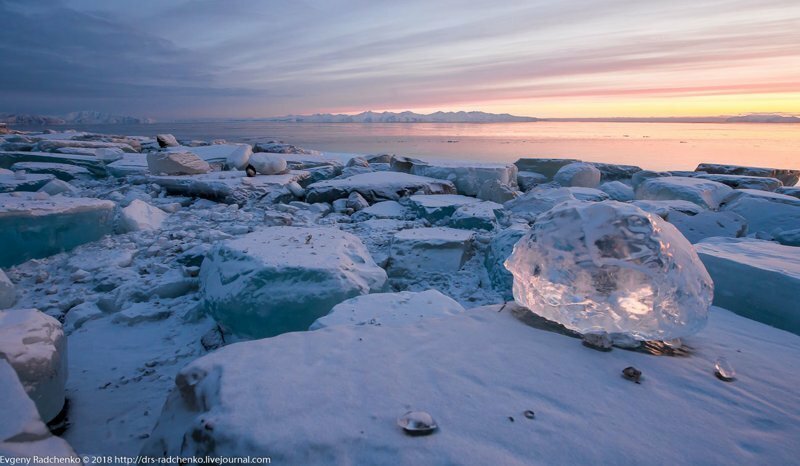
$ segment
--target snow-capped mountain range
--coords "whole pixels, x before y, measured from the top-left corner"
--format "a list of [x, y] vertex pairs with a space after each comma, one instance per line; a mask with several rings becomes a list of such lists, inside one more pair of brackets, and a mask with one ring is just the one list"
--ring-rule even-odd
[[57, 116], [25, 114], [0, 114], [0, 122], [6, 123], [10, 125], [32, 126], [39, 125], [87, 124], [143, 124], [154, 123], [155, 121], [149, 118], [141, 118], [129, 116], [117, 115], [102, 112], [92, 111], [79, 111]]
[[290, 115], [265, 119], [267, 121], [303, 122], [318, 123], [442, 123], [478, 123], [501, 122], [529, 122], [538, 121], [538, 118], [516, 116], [508, 114], [496, 114], [477, 111], [466, 112], [462, 111], [456, 112], [444, 112], [440, 111], [429, 114], [421, 114], [408, 111], [400, 112], [380, 112], [366, 111], [355, 115], [337, 114]]

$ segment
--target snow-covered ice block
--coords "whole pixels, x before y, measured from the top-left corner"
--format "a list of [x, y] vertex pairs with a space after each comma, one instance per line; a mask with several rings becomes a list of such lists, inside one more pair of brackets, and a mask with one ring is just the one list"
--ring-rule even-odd
[[789, 246], [800, 247], [800, 228], [796, 229], [790, 230], [783, 230], [777, 231], [773, 233], [773, 239], [781, 244]]
[[254, 147], [254, 152], [280, 153], [281, 154], [319, 155], [322, 155], [319, 151], [302, 148], [276, 140], [257, 142]]
[[68, 164], [83, 167], [95, 176], [107, 176], [106, 165], [113, 162], [112, 160], [103, 159], [93, 156], [36, 152], [14, 151], [12, 152], [0, 152], [0, 167], [8, 167], [21, 162], [51, 163]]
[[668, 220], [669, 216], [672, 212], [680, 212], [689, 215], [695, 215], [707, 210], [693, 202], [681, 200], [638, 200], [632, 202], [632, 204], [647, 212], [657, 215], [662, 218]]
[[138, 154], [126, 154], [120, 159], [106, 165], [105, 170], [111, 176], [118, 177], [122, 177], [134, 175], [144, 175], [148, 173], [147, 154]]
[[422, 272], [432, 272], [451, 273], [459, 270], [472, 253], [472, 242], [475, 234], [467, 230], [439, 227], [431, 228], [416, 228], [403, 230], [396, 233], [391, 242], [389, 262], [387, 269], [390, 276], [414, 276]]
[[519, 171], [517, 177], [517, 181], [518, 185], [521, 190], [526, 191], [540, 184], [546, 183], [550, 179], [547, 177], [539, 173], [528, 171]]
[[95, 303], [89, 302], [84, 302], [68, 310], [64, 322], [64, 330], [68, 335], [72, 332], [78, 329], [88, 322], [102, 317], [104, 314]]
[[59, 149], [71, 147], [75, 148], [104, 149], [120, 149], [124, 152], [130, 153], [139, 152], [128, 143], [124, 143], [97, 141], [71, 140], [59, 140], [50, 139], [38, 141], [34, 148], [34, 151], [49, 152], [54, 152]]
[[630, 182], [634, 190], [643, 182], [648, 179], [675, 176], [672, 172], [660, 172], [649, 170], [642, 170], [632, 175]]
[[51, 197], [44, 200], [35, 199], [36, 193], [23, 193], [23, 195], [0, 194], [0, 242], [3, 246], [0, 250], [0, 266], [14, 265], [33, 258], [41, 258], [67, 250], [84, 243], [94, 241], [113, 231], [114, 203], [110, 201], [88, 198]]
[[16, 191], [31, 192], [36, 191], [55, 178], [53, 175], [41, 174], [25, 174], [21, 172], [12, 175], [4, 175], [0, 174], [0, 193], [7, 193]]
[[609, 195], [603, 191], [594, 188], [580, 187], [568, 187], [567, 189], [577, 200], [591, 202], [599, 202], [611, 199]]
[[555, 188], [548, 186], [543, 186], [534, 188], [521, 196], [504, 204], [504, 208], [514, 215], [529, 221], [533, 221], [539, 215], [549, 210], [560, 203], [576, 199], [570, 190], [566, 188]]
[[[240, 170], [245, 170], [247, 167], [253, 154], [252, 146], [248, 144], [243, 144], [227, 152], [223, 160], [229, 168]], [[216, 150], [220, 149], [217, 145], [212, 147]]]
[[159, 134], [156, 136], [156, 140], [160, 148], [173, 147], [180, 145], [174, 135], [170, 134]]
[[325, 158], [318, 155], [307, 154], [274, 153], [282, 158], [286, 161], [289, 168], [295, 170], [305, 170], [315, 168], [328, 167], [332, 167], [337, 176], [342, 172], [343, 164], [338, 160], [329, 158]]
[[323, 202], [332, 202], [337, 199], [346, 198], [352, 192], [357, 192], [370, 202], [376, 202], [382, 200], [397, 200], [403, 197], [417, 193], [422, 194], [455, 194], [456, 188], [451, 182], [437, 179], [397, 172], [374, 172], [355, 175], [345, 179], [327, 180], [314, 183], [307, 187], [306, 201], [310, 203]]
[[[167, 149], [170, 152], [190, 152], [209, 163], [217, 165], [228, 164], [228, 166], [243, 170], [246, 166], [252, 151], [250, 144], [210, 144], [212, 145], [192, 147], [184, 146], [171, 147]], [[241, 169], [239, 167], [242, 163], [244, 164]]]
[[66, 147], [60, 148], [54, 152], [62, 154], [79, 155], [92, 156], [98, 158], [102, 158], [107, 160], [110, 158], [116, 160], [123, 156], [123, 155], [127, 153], [117, 148], [87, 148]]
[[519, 195], [519, 191], [506, 184], [502, 184], [499, 180], [489, 180], [482, 185], [479, 190], [477, 196], [479, 199], [499, 203], [503, 203], [513, 199]]
[[426, 319], [450, 316], [464, 311], [464, 307], [451, 298], [435, 290], [428, 290], [421, 292], [375, 293], [349, 299], [335, 306], [328, 315], [318, 319], [310, 326], [310, 330], [314, 330], [339, 325], [357, 325], [400, 326], [416, 323]]
[[608, 181], [599, 186], [599, 189], [609, 195], [612, 200], [623, 202], [634, 200], [634, 192], [631, 186], [620, 181]]
[[675, 211], [669, 214], [668, 221], [673, 225], [692, 243], [696, 243], [703, 239], [711, 237], [737, 237], [746, 236], [748, 229], [747, 221], [741, 216], [732, 212], [726, 212], [704, 211], [694, 215], [689, 215], [679, 211]]
[[553, 178], [554, 181], [565, 187], [576, 187], [595, 188], [600, 184], [601, 174], [597, 168], [587, 163], [580, 162], [568, 164], [562, 167], [557, 171]]
[[0, 269], [0, 309], [6, 309], [12, 307], [16, 301], [16, 289], [14, 285], [2, 269]]
[[538, 158], [521, 158], [514, 163], [517, 167], [519, 171], [526, 171], [535, 172], [544, 175], [548, 180], [552, 179], [559, 169], [566, 165], [581, 162], [580, 160], [574, 159], [539, 158]]
[[487, 249], [484, 263], [492, 283], [493, 288], [501, 293], [505, 300], [513, 300], [512, 286], [513, 284], [513, 276], [506, 268], [504, 264], [511, 254], [516, 243], [528, 232], [529, 228], [527, 225], [519, 224], [514, 224], [493, 236]]
[[779, 187], [783, 186], [782, 182], [776, 178], [739, 175], [711, 174], [701, 174], [693, 175], [697, 178], [715, 181], [729, 186], [735, 189], [755, 189], [767, 191], [774, 191]]
[[283, 157], [275, 154], [261, 153], [251, 155], [249, 162], [259, 174], [268, 175], [274, 175], [284, 173], [287, 169], [287, 162]]
[[146, 180], [164, 187], [170, 194], [197, 196], [229, 203], [243, 203], [249, 199], [263, 199], [270, 202], [293, 199], [293, 195], [289, 185], [300, 181], [308, 175], [306, 172], [293, 171], [287, 174], [279, 175], [260, 175], [253, 177], [247, 177], [243, 171], [227, 171], [187, 176], [148, 176]]
[[515, 165], [509, 164], [451, 161], [417, 161], [411, 166], [410, 174], [451, 181], [455, 186], [458, 193], [473, 196], [477, 196], [481, 188], [486, 182], [494, 180], [503, 185], [515, 187], [517, 180], [517, 169]]
[[459, 207], [479, 203], [483, 201], [472, 197], [454, 194], [444, 194], [440, 195], [413, 195], [408, 198], [408, 202], [410, 207], [417, 215], [430, 221], [435, 222], [452, 216]]
[[0, 357], [0, 412], [3, 416], [3, 422], [0, 422], [0, 455], [9, 465], [12, 459], [19, 459], [18, 464], [26, 464], [23, 459], [31, 460], [35, 457], [41, 458], [56, 458], [65, 461], [76, 461], [69, 464], [80, 464], [79, 459], [68, 443], [59, 437], [53, 436], [43, 421], [34, 403], [27, 394], [15, 371], [6, 360]]
[[357, 192], [351, 192], [346, 201], [346, 207], [354, 212], [362, 210], [370, 206], [367, 200]]
[[63, 181], [70, 181], [76, 178], [87, 178], [91, 177], [91, 172], [83, 167], [75, 165], [61, 163], [39, 162], [16, 162], [11, 167], [12, 170], [17, 171], [22, 170], [29, 174], [45, 174], [52, 175]]
[[514, 276], [513, 293], [516, 301], [536, 314], [583, 334], [601, 332], [626, 334], [638, 340], [669, 340], [694, 334], [705, 325], [713, 294], [713, 283], [692, 246], [674, 226], [630, 204], [609, 201], [600, 203], [564, 203], [538, 217], [532, 228], [515, 246], [505, 265]]
[[793, 186], [800, 181], [800, 170], [794, 169], [781, 169], [730, 165], [706, 163], [702, 163], [694, 170], [698, 172], [703, 172], [711, 174], [739, 175], [776, 178], [780, 180], [785, 186]]
[[79, 195], [79, 190], [67, 182], [59, 179], [53, 179], [37, 190], [37, 192], [41, 192], [46, 193], [51, 196], [62, 194], [75, 196]]
[[127, 207], [121, 209], [120, 218], [122, 229], [127, 232], [147, 230], [156, 230], [160, 229], [163, 223], [167, 219], [168, 214], [162, 210], [138, 199], [134, 199]]
[[352, 217], [355, 219], [365, 219], [369, 218], [384, 219], [402, 219], [408, 214], [408, 210], [401, 204], [396, 201], [382, 201], [374, 204], [359, 211], [360, 212]]
[[211, 166], [205, 161], [196, 155], [190, 152], [180, 152], [164, 151], [162, 152], [151, 152], [147, 154], [146, 159], [148, 166], [149, 173], [156, 175], [190, 175], [203, 174], [211, 171]]
[[722, 201], [734, 190], [728, 186], [714, 181], [696, 178], [671, 176], [667, 177], [650, 178], [639, 184], [635, 191], [637, 200], [686, 200], [712, 210], [717, 209]]
[[49, 422], [62, 410], [65, 397], [64, 389], [67, 376], [67, 365], [66, 342], [61, 324], [55, 319], [35, 309], [13, 309], [0, 312], [0, 359], [6, 359], [17, 373], [25, 390], [36, 405], [42, 419]]
[[[685, 343], [693, 348], [690, 358], [658, 357], [645, 353], [616, 350], [606, 354], [588, 350], [575, 339], [520, 323], [513, 305], [495, 305], [403, 327], [369, 326], [343, 326], [230, 345], [189, 363], [179, 373], [155, 427], [140, 452], [153, 456], [270, 456], [275, 464], [334, 465], [427, 464], [651, 464], [729, 464], [733, 462], [795, 464], [800, 413], [800, 338], [715, 308], [709, 326]], [[440, 429], [423, 438], [406, 435], [397, 425], [397, 419], [409, 410], [424, 410], [432, 415]], [[731, 386], [714, 377], [714, 362], [718, 356], [726, 356], [740, 376]], [[644, 372], [641, 386], [621, 378], [621, 369], [632, 365]], [[526, 419], [525, 411], [535, 411], [535, 419]]]
[[705, 265], [715, 284], [714, 304], [754, 320], [800, 335], [800, 308], [796, 305], [800, 294], [800, 249], [767, 241], [745, 238], [709, 238], [695, 245], [698, 255]]
[[769, 234], [778, 229], [786, 230], [797, 228], [800, 223], [800, 199], [785, 195], [758, 190], [740, 189], [725, 199], [720, 210], [735, 213], [745, 218], [748, 223], [748, 229], [750, 233], [763, 232]]
[[456, 209], [452, 216], [448, 220], [447, 224], [453, 228], [490, 230], [494, 229], [497, 223], [498, 215], [503, 216], [503, 205], [489, 201], [483, 201], [481, 202], [464, 205]]
[[200, 271], [201, 293], [205, 309], [219, 322], [238, 334], [258, 338], [307, 329], [314, 320], [327, 314], [333, 306], [348, 298], [381, 290], [387, 278], [384, 270], [377, 266], [360, 240], [351, 234], [332, 228], [271, 227], [216, 244], [204, 260]]
[[800, 186], [784, 186], [776, 189], [775, 192], [777, 193], [786, 195], [800, 199]]
[[631, 165], [626, 165], [592, 162], [588, 162], [601, 172], [601, 179], [603, 182], [627, 179], [629, 179], [642, 170], [640, 167]]

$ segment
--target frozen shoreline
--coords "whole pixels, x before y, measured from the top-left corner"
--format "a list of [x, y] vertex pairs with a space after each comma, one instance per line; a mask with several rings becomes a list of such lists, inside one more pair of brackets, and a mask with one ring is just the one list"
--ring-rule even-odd
[[[244, 145], [191, 143], [160, 150], [154, 138], [59, 133], [36, 135], [0, 135], [0, 144], [17, 144], [0, 155], [0, 185], [5, 187], [0, 218], [9, 228], [27, 228], [21, 239], [56, 246], [33, 257], [9, 256], [3, 269], [12, 287], [10, 310], [36, 308], [63, 323], [69, 358], [67, 427], [62, 436], [80, 454], [111, 455], [217, 453], [223, 455], [262, 454], [294, 463], [384, 462], [392, 458], [414, 463], [563, 461], [642, 462], [654, 456], [665, 462], [787, 463], [800, 453], [791, 440], [800, 436], [800, 399], [794, 389], [800, 382], [800, 328], [788, 302], [765, 298], [769, 290], [744, 288], [747, 279], [766, 283], [779, 275], [784, 291], [800, 289], [800, 233], [800, 201], [797, 190], [780, 185], [797, 183], [800, 172], [706, 166], [706, 173], [652, 173], [629, 166], [535, 159], [509, 164], [313, 152], [276, 142], [262, 155], [288, 164], [282, 173], [247, 177], [244, 171], [222, 170]], [[689, 357], [656, 356], [618, 349], [607, 355], [584, 348], [577, 339], [533, 328], [497, 309], [510, 299], [510, 276], [501, 264], [537, 217], [562, 201], [627, 202], [673, 224], [707, 256], [720, 257], [711, 273], [725, 273], [719, 292], [729, 300], [755, 299], [780, 330], [715, 307], [707, 329], [684, 340]], [[250, 343], [248, 332], [231, 332], [207, 313], [211, 298], [227, 303], [218, 310], [260, 308], [279, 298], [289, 303], [314, 293], [287, 328], [294, 332]], [[407, 292], [392, 299], [395, 321], [327, 317], [337, 323], [321, 330], [304, 331], [319, 315], [301, 316], [307, 306], [325, 312], [354, 294]], [[393, 423], [405, 406], [429, 410], [441, 425], [441, 432], [419, 439], [404, 436]], [[208, 278], [211, 256], [223, 277], [236, 253], [248, 258], [231, 277], [257, 272], [275, 286], [261, 298], [257, 288], [232, 288], [235, 278], [211, 285]], [[149, 173], [149, 154], [194, 154], [170, 159], [172, 174]], [[739, 371], [735, 382], [714, 379], [714, 360], [722, 355]], [[88, 222], [71, 216], [74, 208], [114, 212], [107, 220]], [[278, 236], [263, 253], [247, 240], [274, 226]], [[622, 367], [634, 364], [645, 372], [641, 387], [619, 377]], [[191, 371], [203, 369], [203, 385], [190, 389], [180, 385]], [[19, 183], [46, 169], [48, 189]], [[206, 410], [186, 406], [193, 390], [204, 393]], [[265, 325], [267, 312], [247, 315], [247, 326]], [[207, 166], [210, 173], [180, 174], [182, 168]], [[215, 428], [186, 444], [207, 421]], [[747, 251], [724, 246], [730, 241], [747, 241]], [[537, 419], [528, 424], [520, 412], [535, 409]], [[413, 307], [423, 318], [401, 307], [412, 296]], [[336, 239], [323, 238], [332, 228], [342, 232]], [[314, 444], [319, 456], [301, 456]], [[650, 421], [659, 426], [650, 431], [639, 428]], [[79, 237], [64, 226], [93, 234]], [[271, 254], [287, 251], [277, 262]]]

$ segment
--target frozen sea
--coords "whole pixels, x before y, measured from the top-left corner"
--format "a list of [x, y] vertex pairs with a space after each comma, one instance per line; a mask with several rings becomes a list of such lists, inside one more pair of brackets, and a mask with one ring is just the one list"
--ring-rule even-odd
[[521, 157], [542, 157], [577, 158], [582, 160], [636, 165], [653, 170], [671, 170], [694, 169], [699, 162], [704, 162], [784, 168], [800, 168], [800, 124], [749, 124], [556, 122], [463, 124], [431, 123], [349, 124], [284, 123], [247, 121], [232, 122], [157, 123], [150, 125], [72, 125], [76, 129], [106, 133], [151, 135], [158, 133], [171, 133], [180, 139], [224, 139], [248, 143], [277, 139], [302, 147], [321, 151], [371, 154], [384, 153], [431, 158], [511, 162]]

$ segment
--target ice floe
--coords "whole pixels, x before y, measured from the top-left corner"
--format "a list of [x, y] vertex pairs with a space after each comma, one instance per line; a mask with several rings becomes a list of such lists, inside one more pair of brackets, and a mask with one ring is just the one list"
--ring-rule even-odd
[[800, 335], [800, 308], [794, 305], [800, 292], [800, 255], [797, 248], [755, 239], [708, 238], [695, 246], [698, 254], [713, 279], [715, 287], [714, 304], [754, 320], [786, 330]]
[[307, 329], [316, 319], [326, 314], [339, 302], [358, 295], [381, 290], [386, 282], [386, 273], [376, 265], [359, 239], [351, 234], [330, 228], [271, 227], [254, 232], [239, 238], [219, 243], [211, 250], [204, 261], [200, 272], [203, 306], [216, 320], [238, 334], [255, 337], [272, 336], [287, 332]]

